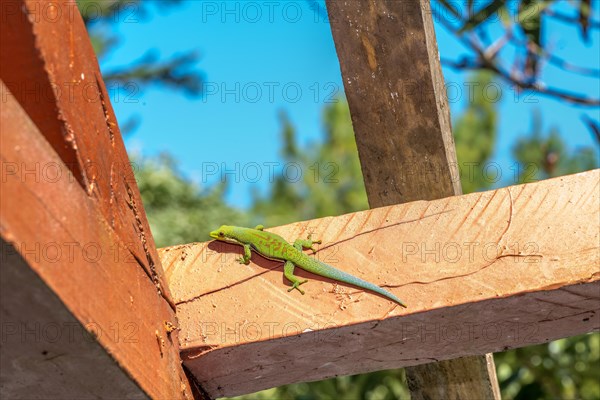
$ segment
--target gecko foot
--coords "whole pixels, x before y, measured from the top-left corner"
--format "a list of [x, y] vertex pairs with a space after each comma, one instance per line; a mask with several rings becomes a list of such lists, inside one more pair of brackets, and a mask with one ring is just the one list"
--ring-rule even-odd
[[322, 244], [322, 242], [319, 238], [319, 240], [313, 240], [311, 239], [312, 235], [312, 233], [309, 233], [307, 236], [307, 242], [309, 245], [310, 246], [306, 248], [310, 249], [314, 254], [318, 251], [311, 245], [316, 244]]
[[309, 234], [307, 239], [306, 240], [298, 239], [294, 242], [294, 246], [297, 250], [301, 251], [304, 249], [310, 249], [313, 253], [313, 254], [317, 252], [317, 251], [313, 246], [313, 244], [321, 244], [321, 240], [312, 240], [310, 239], [311, 235]]
[[292, 287], [288, 289], [288, 292], [290, 292], [295, 289], [297, 289], [303, 296], [305, 293], [305, 292], [299, 288], [299, 286], [309, 281], [305, 280], [303, 281], [297, 281], [293, 282]]
[[[312, 240], [311, 242], [314, 244], [320, 244], [323, 242], [320, 240]], [[318, 251], [312, 246], [309, 247], [309, 248], [313, 253], [314, 254]]]
[[320, 244], [323, 242], [319, 239], [320, 240], [311, 240], [312, 236], [312, 233], [309, 233], [307, 236], [307, 240], [310, 241], [312, 241], [314, 243]]

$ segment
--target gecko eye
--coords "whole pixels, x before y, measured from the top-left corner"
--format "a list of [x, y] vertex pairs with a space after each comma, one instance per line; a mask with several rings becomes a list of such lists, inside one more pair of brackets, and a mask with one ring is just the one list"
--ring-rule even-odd
[[218, 234], [220, 237], [224, 237], [224, 234], [221, 230]]

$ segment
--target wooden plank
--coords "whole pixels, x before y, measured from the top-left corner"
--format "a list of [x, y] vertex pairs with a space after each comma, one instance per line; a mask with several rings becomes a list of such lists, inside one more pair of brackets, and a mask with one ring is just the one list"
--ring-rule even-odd
[[[0, 233], [3, 239], [16, 249], [29, 266], [58, 297], [75, 318], [96, 336], [96, 340], [146, 394], [153, 398], [192, 398], [191, 391], [182, 368], [179, 355], [177, 330], [172, 331], [170, 326], [178, 326], [175, 313], [165, 299], [158, 295], [152, 282], [104, 217], [97, 203], [87, 195], [69, 173], [68, 169], [39, 132], [28, 116], [12, 96], [7, 96], [2, 105], [0, 120], [2, 143], [0, 154], [2, 177], [2, 200], [0, 204]], [[18, 288], [34, 296], [35, 285]], [[0, 80], [0, 88], [5, 94], [8, 90]], [[24, 315], [24, 319], [36, 317]]]
[[460, 399], [486, 399], [493, 398], [502, 399], [498, 384], [491, 384], [490, 378], [496, 377], [496, 371], [492, 353], [481, 356], [462, 357], [433, 363], [428, 363], [410, 367], [411, 371], [406, 373], [407, 382], [411, 395], [411, 399], [444, 399], [451, 395], [456, 395]]
[[[0, 324], [1, 328], [0, 365], [0, 396], [5, 399], [79, 399], [83, 398], [146, 399], [146, 395], [105, 351], [31, 268], [14, 247], [0, 239], [0, 258], [2, 267], [0, 271]], [[129, 332], [115, 330], [104, 334], [121, 335], [120, 340], [129, 339]]]
[[291, 241], [310, 232], [324, 241], [316, 256], [327, 263], [387, 288], [406, 302], [409, 309], [401, 309], [382, 297], [300, 271], [299, 275], [310, 280], [303, 288], [307, 294], [288, 293], [281, 264], [255, 255], [247, 267], [234, 261], [242, 253], [239, 246], [217, 242], [187, 244], [158, 250], [177, 306], [183, 362], [211, 396], [217, 397], [237, 395], [288, 383], [408, 366], [530, 345], [600, 329], [600, 260], [598, 223], [600, 216], [600, 170], [530, 184], [431, 201], [421, 201], [293, 224], [271, 229]]
[[[461, 194], [460, 180], [444, 83], [430, 7], [429, 0], [409, 1], [374, 0], [369, 2], [353, 1], [327, 1], [331, 23], [350, 109], [370, 207], [379, 207], [419, 200], [430, 200]], [[407, 380], [411, 383], [411, 400], [438, 398], [464, 398], [501, 399], [495, 372], [487, 367], [493, 364], [493, 354], [462, 360], [426, 364], [406, 369]]]
[[366, 188], [371, 208], [420, 200], [429, 200], [461, 193], [460, 182], [448, 107], [428, 0], [412, 1], [380, 0], [364, 1], [333, 1], [326, 2], [350, 110]]
[[[87, 32], [75, 3], [67, 0], [54, 1], [20, 0], [3, 2], [0, 42], [0, 77], [40, 131], [45, 137], [86, 192], [97, 204], [107, 222], [139, 261], [161, 293], [172, 304], [171, 297], [164, 282], [152, 235], [142, 206], [141, 199], [113, 110]], [[3, 100], [9, 93], [2, 93]]]

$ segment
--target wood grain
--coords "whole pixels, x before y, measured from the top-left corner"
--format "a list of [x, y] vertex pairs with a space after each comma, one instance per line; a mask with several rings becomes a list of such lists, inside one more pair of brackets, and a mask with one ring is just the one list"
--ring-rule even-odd
[[[75, 2], [64, 0], [56, 1], [16, 0], [2, 3], [3, 19], [1, 26], [0, 45], [1, 78], [10, 92], [2, 92], [2, 98], [14, 97], [59, 156], [63, 163], [88, 196], [96, 202], [105, 219], [122, 241], [138, 260], [156, 286], [159, 293], [172, 303], [170, 295], [162, 277], [162, 271], [134, 175], [93, 49]], [[19, 167], [20, 174], [32, 169], [35, 165], [27, 163]], [[137, 89], [133, 83], [126, 88], [119, 88], [129, 93]], [[127, 101], [138, 101], [128, 96]]]
[[366, 188], [371, 208], [420, 200], [429, 200], [461, 193], [460, 181], [444, 84], [428, 1], [375, 0], [371, 1], [333, 1], [326, 2], [350, 110]]
[[325, 241], [316, 256], [323, 261], [388, 289], [409, 304], [404, 310], [382, 297], [300, 271], [299, 275], [308, 279], [305, 296], [288, 292], [280, 263], [254, 255], [249, 266], [236, 263], [242, 247], [216, 242], [187, 244], [158, 250], [177, 306], [184, 363], [212, 397], [247, 393], [284, 384], [414, 365], [530, 345], [600, 329], [600, 277], [599, 234], [596, 222], [600, 217], [599, 183], [600, 169], [541, 182], [432, 201], [421, 201], [298, 223], [270, 229], [291, 241], [310, 232]]
[[[178, 326], [175, 313], [167, 301], [157, 293], [152, 281], [104, 216], [97, 202], [90, 198], [70, 174], [64, 172], [68, 169], [13, 96], [6, 96], [0, 116], [0, 128], [2, 135], [0, 154], [2, 177], [2, 200], [0, 204], [0, 233], [3, 239], [20, 254], [27, 264], [56, 295], [73, 315], [96, 339], [105, 350], [147, 395], [153, 398], [192, 398], [192, 392], [182, 368], [179, 353], [177, 330], [171, 330], [169, 326]], [[18, 288], [34, 297], [36, 285]], [[23, 165], [33, 166], [26, 175], [18, 173], [18, 168]], [[20, 315], [19, 319], [30, 320], [36, 316]], [[5, 93], [9, 90], [0, 82], [0, 90]], [[75, 345], [68, 351], [78, 351]], [[78, 376], [75, 370], [71, 378]], [[20, 345], [28, 346], [26, 341]]]

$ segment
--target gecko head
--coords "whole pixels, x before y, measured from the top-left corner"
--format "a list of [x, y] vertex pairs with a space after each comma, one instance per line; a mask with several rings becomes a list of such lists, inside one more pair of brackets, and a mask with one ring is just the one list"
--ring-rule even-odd
[[214, 239], [222, 241], [228, 241], [230, 242], [235, 240], [232, 236], [233, 227], [225, 225], [223, 225], [218, 229], [210, 232], [209, 235]]

